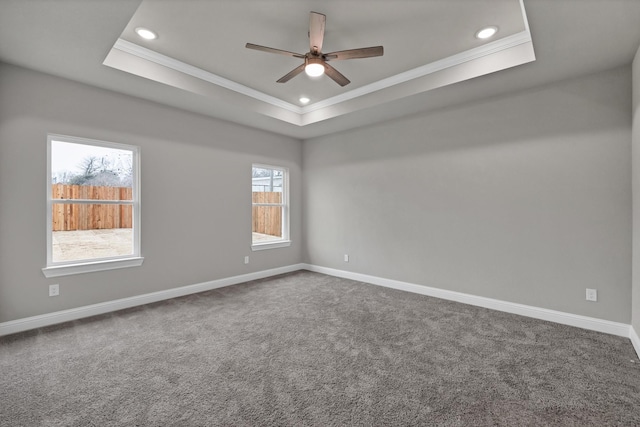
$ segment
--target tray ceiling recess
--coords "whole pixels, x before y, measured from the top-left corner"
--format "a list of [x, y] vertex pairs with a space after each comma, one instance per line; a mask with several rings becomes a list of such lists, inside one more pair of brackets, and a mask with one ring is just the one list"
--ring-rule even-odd
[[[143, 0], [104, 61], [104, 65], [205, 97], [298, 126], [305, 126], [533, 61], [535, 57], [531, 36], [522, 0], [493, 0], [430, 2], [421, 1], [387, 2], [291, 2], [286, 0], [263, 2], [189, 2], [187, 7], [184, 2]], [[293, 52], [309, 51], [309, 16], [311, 10], [327, 15], [323, 50], [330, 52], [341, 51], [356, 46], [384, 45], [384, 56], [340, 62], [341, 73], [353, 77], [349, 86], [341, 87], [325, 75], [313, 78], [303, 73], [284, 85], [277, 83], [277, 78], [299, 64], [300, 59], [259, 53], [245, 48], [246, 41], [259, 40], [262, 44]], [[158, 37], [150, 40], [142, 38], [135, 31], [141, 28], [151, 29]], [[498, 31], [489, 38], [478, 38], [479, 31], [491, 26]]]

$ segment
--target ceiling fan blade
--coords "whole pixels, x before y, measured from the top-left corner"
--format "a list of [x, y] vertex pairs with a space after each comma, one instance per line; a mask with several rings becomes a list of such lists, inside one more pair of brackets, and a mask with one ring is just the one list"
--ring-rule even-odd
[[326, 63], [324, 64], [325, 68], [325, 74], [341, 86], [344, 86], [350, 83], [350, 80], [349, 80], [343, 75], [334, 68], [328, 64]]
[[321, 52], [322, 48], [325, 30], [326, 16], [322, 14], [315, 12], [310, 12], [309, 32], [310, 46], [310, 52], [316, 53]]
[[302, 72], [305, 68], [305, 64], [303, 63], [287, 74], [278, 80], [276, 81], [279, 83], [285, 83]]
[[371, 47], [346, 50], [328, 53], [323, 55], [323, 57], [326, 61], [341, 60], [364, 58], [383, 56], [384, 51], [382, 46]]
[[245, 47], [251, 49], [265, 52], [279, 54], [299, 58], [303, 58], [306, 56], [299, 54], [279, 49], [272, 48], [258, 45], [250, 43], [246, 43]]

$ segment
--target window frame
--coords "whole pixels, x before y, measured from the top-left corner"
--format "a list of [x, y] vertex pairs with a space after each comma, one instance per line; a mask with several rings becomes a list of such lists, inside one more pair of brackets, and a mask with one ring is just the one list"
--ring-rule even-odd
[[[46, 220], [46, 267], [42, 268], [45, 277], [54, 277], [138, 266], [142, 265], [144, 259], [141, 255], [141, 248], [140, 239], [141, 235], [140, 188], [140, 147], [132, 145], [112, 142], [57, 134], [47, 134]], [[132, 205], [132, 221], [133, 253], [129, 255], [86, 259], [69, 261], [53, 261], [53, 219], [52, 212], [53, 204], [109, 204]], [[52, 141], [56, 141], [124, 150], [132, 152], [132, 200], [73, 199], [53, 199], [52, 194]]]
[[[282, 172], [282, 203], [254, 203], [251, 197], [251, 251], [255, 251], [278, 248], [287, 247], [291, 246], [290, 233], [290, 212], [289, 189], [289, 169], [285, 167], [258, 163], [253, 163], [251, 171], [255, 168], [278, 170]], [[260, 243], [253, 243], [253, 210], [254, 206], [277, 206], [281, 207], [282, 237], [281, 239]], [[251, 196], [253, 195], [253, 184], [251, 187]]]

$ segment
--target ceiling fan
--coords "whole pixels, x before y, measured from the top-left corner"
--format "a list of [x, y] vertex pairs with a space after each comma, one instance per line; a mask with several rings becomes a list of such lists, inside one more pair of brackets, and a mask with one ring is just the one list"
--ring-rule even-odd
[[379, 46], [346, 50], [327, 53], [322, 53], [322, 49], [325, 30], [326, 15], [315, 12], [310, 12], [309, 32], [310, 46], [310, 51], [305, 54], [300, 54], [288, 51], [247, 43], [246, 48], [304, 59], [304, 63], [297, 67], [277, 81], [279, 83], [285, 83], [303, 71], [312, 77], [321, 75], [324, 73], [341, 86], [348, 85], [351, 81], [326, 62], [331, 61], [374, 57], [383, 55], [383, 46]]

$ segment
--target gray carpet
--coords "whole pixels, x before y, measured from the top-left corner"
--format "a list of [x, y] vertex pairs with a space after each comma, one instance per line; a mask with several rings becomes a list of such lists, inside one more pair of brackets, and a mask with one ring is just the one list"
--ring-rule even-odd
[[627, 339], [303, 271], [0, 338], [0, 426], [161, 426], [402, 425], [480, 426], [485, 425], [640, 426], [640, 363]]

